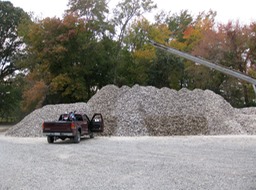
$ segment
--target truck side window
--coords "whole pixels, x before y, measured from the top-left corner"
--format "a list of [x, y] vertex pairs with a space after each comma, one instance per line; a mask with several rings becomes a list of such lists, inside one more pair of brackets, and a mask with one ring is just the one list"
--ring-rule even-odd
[[77, 121], [83, 121], [83, 119], [81, 115], [76, 114], [75, 116]]

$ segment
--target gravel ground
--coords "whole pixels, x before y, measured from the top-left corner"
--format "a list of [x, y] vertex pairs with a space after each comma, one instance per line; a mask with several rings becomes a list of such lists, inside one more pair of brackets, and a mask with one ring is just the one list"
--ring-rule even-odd
[[229, 190], [256, 190], [256, 136], [195, 136], [183, 137], [179, 136], [171, 137], [97, 137], [93, 139], [83, 139], [80, 144], [74, 144], [67, 141], [58, 141], [54, 144], [48, 144], [45, 138], [27, 138], [7, 137], [0, 133], [0, 190], [33, 189], [45, 189], [49, 190], [68, 189], [119, 190], [134, 189], [138, 190], [149, 189], [189, 189], [196, 190], [200, 189]]

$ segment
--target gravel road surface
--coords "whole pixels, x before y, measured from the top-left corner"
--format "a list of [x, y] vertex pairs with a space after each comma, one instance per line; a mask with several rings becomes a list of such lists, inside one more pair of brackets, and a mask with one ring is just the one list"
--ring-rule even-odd
[[93, 139], [84, 138], [79, 144], [74, 144], [69, 141], [58, 141], [54, 144], [48, 144], [45, 138], [27, 138], [7, 137], [2, 134], [0, 136], [0, 190], [35, 189], [65, 189], [126, 190], [131, 189], [142, 190], [155, 189], [159, 190], [174, 189], [189, 189], [196, 190], [200, 189], [229, 190], [256, 190], [256, 136], [198, 136], [182, 137], [178, 136], [172, 137], [97, 137]]

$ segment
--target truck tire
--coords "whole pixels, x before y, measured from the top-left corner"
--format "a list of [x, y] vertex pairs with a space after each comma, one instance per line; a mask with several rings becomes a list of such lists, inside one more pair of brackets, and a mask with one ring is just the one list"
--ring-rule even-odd
[[94, 136], [93, 132], [90, 132], [89, 136], [90, 138], [94, 138]]
[[50, 136], [47, 136], [47, 140], [49, 144], [52, 144], [54, 141], [54, 137]]
[[77, 133], [75, 137], [74, 138], [74, 143], [79, 143], [81, 139], [81, 136], [80, 131], [77, 131]]

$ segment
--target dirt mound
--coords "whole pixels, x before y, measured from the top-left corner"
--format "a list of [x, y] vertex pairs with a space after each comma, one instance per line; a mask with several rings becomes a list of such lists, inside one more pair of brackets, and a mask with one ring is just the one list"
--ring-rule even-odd
[[151, 86], [147, 87], [136, 85], [131, 88], [126, 86], [119, 88], [113, 85], [107, 85], [100, 90], [86, 103], [52, 105], [46, 106], [33, 112], [6, 133], [7, 135], [18, 136], [42, 136], [41, 125], [44, 120], [56, 120], [59, 114], [69, 111], [75, 110], [87, 113], [91, 117], [93, 113], [98, 112], [102, 113], [105, 121], [105, 132], [101, 135], [128, 136], [138, 136], [153, 135], [157, 136], [174, 135], [213, 135], [236, 134], [256, 134], [256, 130], [254, 126], [256, 113], [256, 109], [235, 109], [220, 96], [208, 90], [203, 91], [198, 89], [191, 91], [185, 88], [178, 91], [166, 88], [158, 89]]

